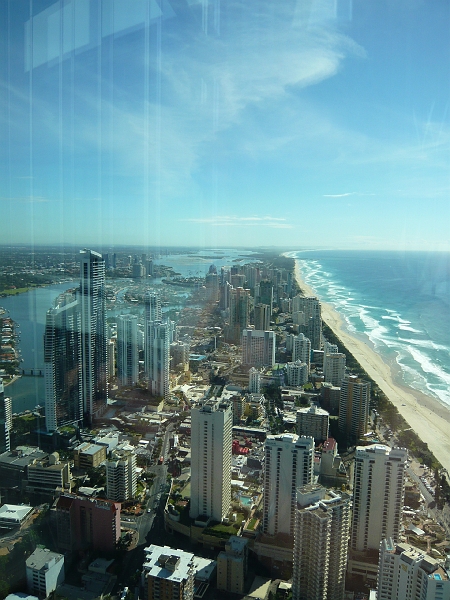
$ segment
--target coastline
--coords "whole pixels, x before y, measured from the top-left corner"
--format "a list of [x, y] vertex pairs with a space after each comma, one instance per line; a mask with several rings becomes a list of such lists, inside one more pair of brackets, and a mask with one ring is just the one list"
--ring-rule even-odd
[[[410, 426], [427, 445], [442, 466], [450, 472], [450, 411], [436, 399], [406, 386], [400, 380], [400, 371], [397, 365], [391, 365], [384, 361], [370, 344], [369, 340], [363, 341], [349, 332], [341, 315], [329, 304], [321, 302], [323, 320], [343, 343], [349, 351], [373, 380], [380, 388]], [[299, 286], [304, 294], [318, 296], [302, 279], [299, 260], [295, 259], [294, 275]]]

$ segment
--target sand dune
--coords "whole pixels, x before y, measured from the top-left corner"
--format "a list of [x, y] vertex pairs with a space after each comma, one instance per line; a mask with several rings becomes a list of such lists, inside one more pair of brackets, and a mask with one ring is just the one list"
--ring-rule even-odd
[[[383, 360], [375, 351], [370, 341], [359, 338], [349, 333], [342, 318], [330, 304], [321, 303], [323, 320], [330, 327], [365, 370], [395, 406], [411, 427], [428, 446], [438, 460], [450, 473], [450, 410], [434, 398], [412, 389], [402, 383], [399, 369], [396, 364], [390, 365]], [[295, 277], [304, 294], [317, 296], [313, 290], [302, 280], [299, 261], [295, 260]]]

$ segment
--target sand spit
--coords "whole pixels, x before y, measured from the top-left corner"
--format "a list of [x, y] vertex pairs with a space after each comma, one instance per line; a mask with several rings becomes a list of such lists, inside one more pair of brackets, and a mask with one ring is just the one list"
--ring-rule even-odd
[[[363, 368], [396, 407], [400, 413], [411, 427], [426, 444], [443, 466], [450, 472], [450, 410], [434, 398], [405, 386], [400, 380], [399, 370], [385, 362], [375, 351], [369, 340], [365, 341], [354, 336], [346, 328], [343, 319], [331, 305], [321, 302], [323, 319], [326, 323], [342, 341], [350, 353], [356, 358]], [[302, 279], [299, 262], [295, 259], [295, 275], [297, 282], [304, 294], [318, 296]]]

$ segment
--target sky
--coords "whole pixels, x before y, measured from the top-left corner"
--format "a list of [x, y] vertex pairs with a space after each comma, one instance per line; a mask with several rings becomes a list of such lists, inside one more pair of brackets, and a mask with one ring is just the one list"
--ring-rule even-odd
[[450, 250], [450, 129], [449, 125], [450, 53], [450, 3], [442, 0], [79, 0], [0, 0], [0, 244], [74, 244], [102, 248], [118, 245], [164, 246], [251, 247], [429, 250]]

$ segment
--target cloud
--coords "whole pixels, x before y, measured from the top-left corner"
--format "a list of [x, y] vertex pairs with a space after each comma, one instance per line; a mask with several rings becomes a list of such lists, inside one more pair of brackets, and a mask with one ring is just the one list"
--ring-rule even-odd
[[262, 217], [254, 216], [243, 217], [230, 215], [229, 216], [204, 217], [181, 219], [181, 221], [203, 224], [208, 224], [216, 226], [228, 226], [232, 227], [241, 226], [250, 226], [267, 227], [281, 229], [289, 229], [294, 228], [292, 224], [286, 222], [285, 218], [266, 216]]
[[323, 194], [323, 197], [332, 198], [338, 198], [352, 196], [361, 196], [359, 197], [368, 196], [374, 196], [377, 194], [373, 193], [369, 193], [349, 192], [344, 192], [346, 193], [334, 194]]

